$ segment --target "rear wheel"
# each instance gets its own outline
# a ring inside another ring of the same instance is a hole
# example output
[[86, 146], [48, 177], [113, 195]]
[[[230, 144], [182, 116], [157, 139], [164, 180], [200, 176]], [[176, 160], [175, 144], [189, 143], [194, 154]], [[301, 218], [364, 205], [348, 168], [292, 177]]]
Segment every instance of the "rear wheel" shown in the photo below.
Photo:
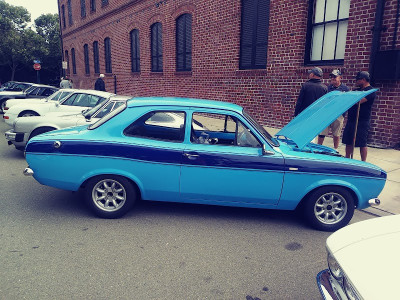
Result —
[[343, 187], [333, 186], [326, 186], [318, 189], [311, 193], [305, 203], [304, 208], [305, 217], [311, 226], [319, 230], [328, 231], [335, 231], [340, 228], [343, 227], [349, 223], [354, 213], [355, 206], [353, 197], [349, 191]]
[[104, 218], [119, 218], [128, 212], [133, 206], [137, 198], [137, 191], [130, 181], [123, 177], [115, 175], [100, 175], [102, 176], [97, 176], [89, 180], [86, 185], [85, 192], [85, 199], [86, 203], [95, 215]]
[[19, 117], [29, 117], [34, 116], [38, 116], [40, 115], [36, 112], [32, 111], [25, 111], [21, 112], [18, 116]]

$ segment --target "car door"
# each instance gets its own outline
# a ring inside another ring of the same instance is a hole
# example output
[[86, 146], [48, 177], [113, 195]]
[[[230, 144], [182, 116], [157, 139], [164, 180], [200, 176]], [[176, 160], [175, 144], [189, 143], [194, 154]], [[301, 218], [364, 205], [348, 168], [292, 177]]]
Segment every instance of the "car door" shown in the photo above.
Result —
[[[281, 154], [274, 151], [261, 137], [242, 116], [234, 113], [219, 112], [203, 110], [195, 110], [191, 116], [191, 120], [185, 129], [191, 133], [186, 135], [188, 142], [183, 155], [180, 189], [182, 201], [189, 202], [260, 207], [266, 207], [276, 205], [279, 200], [282, 188], [284, 172], [284, 160]], [[263, 150], [263, 144], [270, 148], [268, 152]]]
[[126, 162], [132, 165], [127, 166], [135, 178], [135, 182], [141, 187], [142, 198], [146, 200], [173, 201], [179, 201], [179, 185], [181, 161], [183, 156], [185, 131], [185, 117], [186, 113], [180, 108], [175, 109], [171, 108], [166, 109], [164, 108], [159, 109], [137, 108], [136, 111], [141, 116], [125, 129], [123, 133], [127, 138], [125, 142], [130, 147], [126, 148], [133, 160]]

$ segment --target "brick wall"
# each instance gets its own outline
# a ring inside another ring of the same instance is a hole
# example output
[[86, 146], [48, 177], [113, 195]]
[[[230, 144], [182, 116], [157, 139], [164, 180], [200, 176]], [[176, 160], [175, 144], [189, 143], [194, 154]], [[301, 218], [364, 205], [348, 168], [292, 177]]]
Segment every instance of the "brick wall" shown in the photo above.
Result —
[[[208, 1], [178, 0], [148, 1], [109, 0], [109, 4], [103, 8], [98, 0], [96, 12], [91, 14], [88, 0], [85, 19], [80, 18], [80, 0], [72, 0], [74, 25], [63, 30], [63, 47], [71, 53], [71, 47], [76, 50], [77, 75], [70, 74], [77, 88], [92, 88], [98, 75], [94, 73], [92, 41], [99, 41], [100, 72], [105, 73], [104, 56], [104, 38], [110, 37], [112, 52], [112, 74], [106, 74], [106, 88], [110, 91], [114, 90], [114, 76], [118, 93], [136, 96], [173, 96], [192, 97], [230, 101], [241, 105], [250, 110], [263, 125], [279, 128], [291, 120], [298, 93], [303, 82], [307, 80], [308, 67], [304, 67], [304, 56], [307, 26], [308, 0], [295, 1], [289, 0], [270, 0], [270, 19], [267, 64], [266, 70], [239, 70], [241, 1]], [[344, 83], [352, 87], [354, 83], [354, 75], [360, 70], [368, 70], [376, 5], [376, 0], [361, 1], [351, 1], [350, 13], [344, 65], [338, 66], [321, 66], [326, 74], [324, 81], [328, 83], [328, 73], [335, 68], [342, 69]], [[384, 81], [374, 83], [380, 89], [373, 111], [372, 128], [369, 141], [371, 145], [387, 147], [400, 143], [400, 81]], [[175, 19], [183, 13], [192, 13], [192, 31], [193, 39], [192, 72], [175, 72]], [[156, 22], [162, 22], [164, 71], [160, 74], [151, 72], [150, 63], [150, 26]], [[139, 29], [141, 62], [141, 73], [131, 73], [129, 32], [133, 29]], [[396, 0], [386, 1], [385, 19], [388, 25], [394, 24], [393, 12]], [[90, 75], [85, 75], [83, 47], [86, 42], [89, 46]], [[390, 38], [390, 29], [381, 37], [384, 44]], [[59, 0], [60, 4], [67, 6], [67, 0]]]

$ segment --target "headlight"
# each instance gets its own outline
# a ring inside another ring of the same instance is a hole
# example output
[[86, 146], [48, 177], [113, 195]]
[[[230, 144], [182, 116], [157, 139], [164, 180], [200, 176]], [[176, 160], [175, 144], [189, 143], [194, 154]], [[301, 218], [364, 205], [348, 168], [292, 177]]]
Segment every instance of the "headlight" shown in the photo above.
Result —
[[345, 277], [343, 279], [343, 283], [344, 287], [347, 297], [351, 300], [358, 300], [361, 298], [359, 298], [357, 293], [352, 285], [349, 280]]
[[340, 279], [343, 275], [343, 273], [339, 265], [334, 257], [329, 253], [328, 254], [328, 259], [327, 257], [329, 269], [331, 273], [336, 279]]

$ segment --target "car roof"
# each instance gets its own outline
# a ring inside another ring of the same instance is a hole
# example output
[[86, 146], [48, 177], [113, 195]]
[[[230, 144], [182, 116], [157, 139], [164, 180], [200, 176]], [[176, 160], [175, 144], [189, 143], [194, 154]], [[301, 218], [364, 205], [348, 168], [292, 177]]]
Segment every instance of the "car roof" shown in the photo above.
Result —
[[116, 96], [112, 96], [110, 99], [110, 101], [125, 101], [125, 102], [133, 98], [131, 97], [133, 96], [119, 95], [114, 95]]
[[57, 89], [58, 91], [59, 88], [53, 86], [40, 84], [32, 84], [33, 87], [44, 87], [48, 88]]
[[128, 103], [128, 107], [147, 106], [169, 106], [196, 107], [216, 109], [222, 109], [234, 111], [240, 113], [244, 110], [241, 106], [232, 103], [220, 101], [200, 99], [191, 98], [171, 97], [139, 97], [137, 98], [132, 98]]
[[107, 98], [115, 94], [107, 92], [95, 90], [91, 90], [77, 89], [73, 89], [73, 93], [85, 93]]

